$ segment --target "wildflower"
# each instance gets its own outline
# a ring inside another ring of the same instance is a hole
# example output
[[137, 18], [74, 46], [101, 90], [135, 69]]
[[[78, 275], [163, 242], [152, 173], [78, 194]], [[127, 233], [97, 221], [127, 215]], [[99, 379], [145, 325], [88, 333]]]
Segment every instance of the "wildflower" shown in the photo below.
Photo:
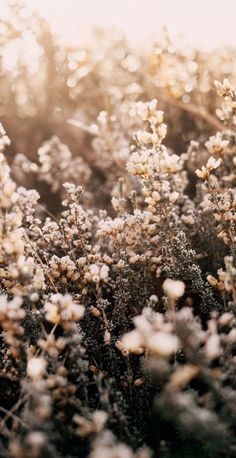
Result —
[[149, 153], [148, 151], [144, 151], [139, 153], [138, 152], [134, 152], [131, 156], [130, 160], [127, 164], [127, 168], [128, 172], [138, 176], [143, 175], [147, 175], [149, 171], [149, 165], [150, 161], [149, 157]]
[[208, 160], [206, 167], [210, 170], [218, 168], [222, 161], [222, 159], [215, 160], [213, 157], [210, 157]]
[[221, 133], [217, 132], [218, 133], [214, 136], [211, 136], [207, 142], [205, 144], [210, 154], [224, 154], [228, 152], [229, 140], [224, 140]]
[[157, 332], [150, 336], [150, 337], [147, 341], [147, 347], [150, 352], [151, 353], [155, 355], [166, 357], [168, 357], [172, 354], [176, 352], [178, 343], [177, 337], [168, 333], [164, 332]]
[[168, 386], [175, 390], [180, 388], [184, 386], [192, 380], [199, 372], [199, 368], [196, 366], [190, 364], [186, 364], [183, 366], [179, 367], [176, 371], [171, 377], [171, 379]]
[[27, 435], [27, 444], [29, 444], [33, 449], [36, 452], [40, 451], [40, 450], [46, 443], [46, 439], [47, 441], [46, 435], [40, 431], [33, 431]]
[[169, 279], [166, 279], [163, 284], [163, 289], [164, 291], [167, 295], [168, 296], [174, 299], [177, 299], [183, 296], [185, 289], [185, 285], [182, 281]]
[[139, 131], [136, 132], [135, 137], [139, 143], [144, 144], [144, 145], [147, 144], [152, 143], [152, 138], [153, 140], [152, 134], [148, 132], [139, 130]]
[[207, 342], [205, 348], [206, 356], [209, 360], [213, 360], [219, 357], [221, 354], [220, 338], [218, 334], [212, 334], [207, 340]]
[[144, 103], [145, 102], [137, 102], [136, 107], [138, 114], [142, 119], [144, 121], [150, 121], [150, 122], [157, 119], [162, 119], [162, 114], [161, 116], [162, 111], [156, 118], [156, 111], [157, 103], [157, 99], [153, 99], [152, 101]]
[[206, 179], [209, 175], [209, 172], [212, 170], [217, 169], [220, 165], [222, 161], [221, 157], [217, 160], [216, 160], [212, 157], [210, 157], [205, 167], [203, 165], [201, 169], [197, 169], [196, 172], [195, 172], [198, 177], [202, 179]]
[[0, 152], [1, 154], [4, 150], [6, 146], [10, 145], [10, 140], [6, 134], [5, 129], [4, 129], [2, 124], [0, 122]]
[[58, 293], [51, 296], [50, 301], [47, 301], [44, 306], [44, 309], [46, 313], [46, 319], [50, 322], [54, 324], [65, 323], [68, 321], [75, 321], [79, 320], [83, 317], [84, 313], [84, 307], [81, 305], [74, 302], [71, 296], [67, 294], [68, 295], [62, 296], [64, 295]]
[[127, 350], [132, 353], [136, 353], [139, 354], [142, 350], [143, 343], [144, 343], [140, 333], [138, 331], [134, 330], [129, 333], [125, 334], [122, 338], [121, 342], [122, 346], [121, 348]]
[[33, 357], [31, 358], [30, 358], [27, 364], [27, 375], [33, 380], [40, 380], [43, 376], [45, 372], [47, 365], [46, 360], [42, 357]]
[[[166, 151], [164, 151], [164, 153], [161, 158], [160, 163], [160, 170], [164, 173], [175, 173], [181, 169], [181, 164], [179, 156], [175, 155], [177, 154], [168, 155], [170, 154]], [[157, 169], [159, 166], [159, 159], [157, 159]]]
[[[4, 437], [4, 456], [27, 457], [77, 455], [79, 446], [83, 457], [88, 452], [90, 458], [148, 458], [152, 455], [171, 456], [181, 434], [181, 454], [188, 457], [190, 441], [198, 442], [198, 453], [225, 456], [226, 450], [233, 454], [235, 443], [234, 419], [236, 331], [235, 327], [236, 279], [235, 252], [236, 236], [235, 157], [236, 91], [227, 79], [215, 82], [217, 92], [222, 97], [221, 106], [211, 89], [210, 75], [218, 74], [220, 78], [235, 68], [229, 51], [206, 58], [196, 50], [175, 45], [166, 34], [155, 40], [147, 56], [130, 49], [124, 39], [116, 34], [114, 43], [101, 33], [95, 35], [100, 47], [87, 45], [86, 50], [65, 46], [60, 50], [48, 27], [35, 17], [30, 28], [33, 42], [40, 44], [40, 88], [42, 113], [50, 112], [50, 123], [41, 116], [38, 123], [37, 77], [33, 82], [20, 52], [18, 65], [24, 72], [5, 72], [3, 58], [0, 84], [1, 113], [14, 137], [10, 167], [3, 153], [10, 141], [0, 125], [0, 290], [0, 316], [1, 334], [0, 361], [2, 396], [1, 433]], [[34, 152], [39, 139], [51, 134], [54, 127], [69, 146], [53, 135], [39, 147], [37, 164], [22, 154], [13, 155], [17, 149]], [[17, 11], [17, 40], [23, 41], [28, 21], [21, 7]], [[149, 441], [150, 420], [146, 406], [160, 425], [158, 434]], [[115, 439], [113, 430], [129, 444], [140, 446], [147, 439], [153, 450], [131, 448]], [[157, 100], [143, 101], [159, 93], [164, 111], [158, 110]], [[50, 84], [50, 97], [44, 85], [49, 75], [57, 84]], [[191, 178], [196, 168], [196, 175], [205, 180], [202, 187]], [[4, 56], [4, 34], [9, 43], [8, 33], [2, 33], [1, 48]], [[172, 432], [166, 441], [163, 425]], [[216, 132], [203, 145], [208, 132]], [[61, 107], [50, 110], [56, 100]], [[23, 122], [24, 130], [13, 128]], [[68, 437], [73, 444], [68, 453]], [[11, 23], [10, 35], [15, 36]], [[48, 72], [49, 61], [54, 64]], [[38, 190], [28, 189], [33, 184]]]
[[234, 97], [234, 91], [233, 86], [232, 86], [227, 78], [225, 78], [222, 84], [220, 81], [216, 80], [214, 82], [217, 92], [221, 97], [230, 97], [230, 98]]
[[169, 199], [171, 203], [175, 203], [179, 197], [179, 192], [175, 191], [171, 193], [170, 194]]

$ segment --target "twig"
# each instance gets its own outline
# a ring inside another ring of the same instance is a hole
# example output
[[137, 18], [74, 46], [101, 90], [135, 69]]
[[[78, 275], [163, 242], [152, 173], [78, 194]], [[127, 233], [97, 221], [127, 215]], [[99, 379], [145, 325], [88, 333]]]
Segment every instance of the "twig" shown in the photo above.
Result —
[[56, 222], [59, 223], [59, 222], [55, 216], [47, 209], [42, 205], [38, 203], [37, 206], [42, 210]]
[[[8, 418], [11, 417], [16, 420], [20, 422], [25, 428], [29, 429], [29, 426], [20, 418], [13, 413], [11, 412], [13, 411], [9, 411], [1, 406], [0, 407], [0, 411], [8, 415]], [[7, 421], [3, 419], [3, 422]]]
[[209, 113], [205, 111], [204, 111], [195, 105], [191, 103], [185, 103], [181, 101], [162, 94], [158, 94], [158, 99], [166, 103], [172, 104], [176, 107], [195, 115], [200, 118], [204, 121], [206, 122], [218, 131], [222, 131], [224, 127], [222, 123], [218, 121], [216, 117]]

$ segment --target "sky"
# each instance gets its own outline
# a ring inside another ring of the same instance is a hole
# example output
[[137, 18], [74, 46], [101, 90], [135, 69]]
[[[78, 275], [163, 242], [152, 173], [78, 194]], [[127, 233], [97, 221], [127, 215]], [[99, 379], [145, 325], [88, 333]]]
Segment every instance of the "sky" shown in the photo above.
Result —
[[[119, 0], [26, 0], [31, 7], [36, 8], [47, 18], [55, 30], [65, 42], [76, 42], [79, 24], [83, 26], [92, 25], [107, 27], [117, 27], [125, 31], [128, 37], [135, 42], [146, 39], [144, 38], [153, 32], [158, 32], [162, 26], [166, 26], [172, 34], [183, 33], [190, 45], [198, 46], [207, 50], [219, 46], [223, 46], [227, 44], [236, 46], [236, 29], [235, 25], [236, 11], [236, 0]], [[8, 0], [0, 0], [0, 15], [4, 10]]]

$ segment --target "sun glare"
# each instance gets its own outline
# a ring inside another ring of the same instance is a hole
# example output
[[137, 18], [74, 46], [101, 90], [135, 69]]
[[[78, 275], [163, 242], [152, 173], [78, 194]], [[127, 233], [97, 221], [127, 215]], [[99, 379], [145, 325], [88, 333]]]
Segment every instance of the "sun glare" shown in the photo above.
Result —
[[[232, 0], [225, 0], [223, 4], [221, 0], [201, 0], [197, 2], [186, 0], [118, 0], [27, 0], [29, 8], [38, 10], [47, 20], [63, 41], [74, 43], [78, 41], [79, 30], [88, 26], [105, 27], [109, 28], [116, 27], [123, 30], [130, 39], [136, 42], [165, 26], [174, 34], [183, 33], [191, 45], [198, 46], [204, 49], [210, 49], [223, 44], [236, 45], [235, 24], [236, 2]], [[6, 9], [7, 0], [1, 0], [0, 13]], [[228, 25], [223, 28], [222, 24]], [[25, 14], [29, 14], [26, 9]]]

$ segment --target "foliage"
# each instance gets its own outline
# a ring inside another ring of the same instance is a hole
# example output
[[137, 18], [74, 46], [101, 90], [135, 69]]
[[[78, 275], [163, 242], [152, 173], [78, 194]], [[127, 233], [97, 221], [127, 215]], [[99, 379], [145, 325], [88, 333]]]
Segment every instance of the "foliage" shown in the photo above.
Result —
[[[26, 17], [23, 3], [11, 4], [11, 19], [0, 21], [4, 33], [1, 38], [0, 119], [3, 125], [0, 132], [0, 388], [0, 433], [2, 437], [0, 452], [1, 457], [28, 458], [88, 456], [92, 458], [206, 457], [235, 457], [236, 393], [236, 261], [235, 254], [236, 232], [236, 155], [236, 93], [234, 87], [235, 49], [208, 55], [176, 44], [164, 33], [144, 52], [133, 51], [122, 34], [94, 31], [93, 41], [86, 46], [75, 48], [64, 47], [52, 33], [46, 22], [36, 15]], [[27, 60], [22, 50], [29, 38], [39, 59], [37, 65]], [[12, 44], [19, 52], [13, 69], [7, 69], [7, 54]]]

